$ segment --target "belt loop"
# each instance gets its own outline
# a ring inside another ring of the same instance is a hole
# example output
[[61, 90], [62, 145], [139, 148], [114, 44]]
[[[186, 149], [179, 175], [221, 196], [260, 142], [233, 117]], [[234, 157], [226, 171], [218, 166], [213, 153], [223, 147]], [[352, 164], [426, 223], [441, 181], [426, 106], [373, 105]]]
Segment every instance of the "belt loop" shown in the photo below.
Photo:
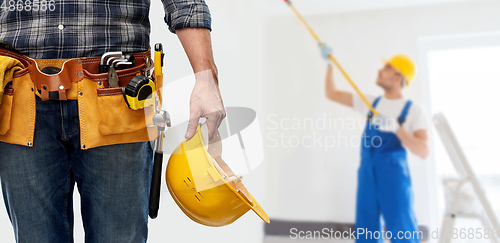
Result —
[[42, 100], [44, 100], [44, 101], [49, 99], [49, 92], [47, 87], [48, 86], [44, 84], [40, 85], [42, 86], [42, 89], [40, 91]]
[[66, 90], [62, 89], [64, 90], [59, 89], [58, 94], [59, 92], [59, 100], [67, 100], [66, 94]]

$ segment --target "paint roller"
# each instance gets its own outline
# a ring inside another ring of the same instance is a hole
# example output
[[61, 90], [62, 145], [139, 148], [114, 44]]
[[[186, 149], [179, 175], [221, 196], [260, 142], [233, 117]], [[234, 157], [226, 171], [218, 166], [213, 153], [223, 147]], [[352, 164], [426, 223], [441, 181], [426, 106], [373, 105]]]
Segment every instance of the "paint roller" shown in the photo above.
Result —
[[[357, 86], [346, 72], [338, 62], [333, 56], [334, 55], [329, 54], [330, 59], [340, 71], [342, 74], [344, 76], [364, 102], [375, 116], [378, 116], [379, 114], [359, 89]], [[322, 45], [324, 45], [324, 44], [313, 30], [308, 24], [305, 20], [295, 8], [291, 2], [290, 0], [284, 0], [285, 3], [289, 6], [299, 19], [305, 26], [310, 33], [314, 38], [316, 41]]]

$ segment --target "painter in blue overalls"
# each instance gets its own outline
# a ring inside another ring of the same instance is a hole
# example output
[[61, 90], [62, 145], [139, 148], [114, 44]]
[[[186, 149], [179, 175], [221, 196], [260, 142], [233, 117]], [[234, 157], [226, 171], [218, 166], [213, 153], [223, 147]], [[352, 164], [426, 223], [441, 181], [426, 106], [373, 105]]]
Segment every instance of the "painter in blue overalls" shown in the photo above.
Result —
[[[416, 216], [413, 207], [414, 198], [407, 157], [407, 151], [425, 160], [429, 153], [427, 142], [427, 121], [424, 111], [419, 105], [403, 97], [402, 91], [414, 80], [416, 69], [412, 60], [407, 55], [397, 55], [389, 60], [384, 60], [385, 64], [378, 72], [376, 83], [385, 92], [381, 97], [366, 95], [367, 102], [357, 95], [347, 91], [338, 90], [334, 80], [334, 70], [331, 64], [328, 65], [325, 83], [325, 96], [330, 100], [352, 108], [356, 111], [368, 116], [364, 131], [361, 138], [361, 161], [358, 173], [356, 213], [356, 242], [380, 242], [390, 238], [391, 242], [420, 242], [423, 236], [419, 231]], [[329, 63], [328, 54], [332, 53], [331, 49], [325, 44], [320, 46], [322, 57]], [[376, 110], [379, 116], [374, 116], [367, 103]]]

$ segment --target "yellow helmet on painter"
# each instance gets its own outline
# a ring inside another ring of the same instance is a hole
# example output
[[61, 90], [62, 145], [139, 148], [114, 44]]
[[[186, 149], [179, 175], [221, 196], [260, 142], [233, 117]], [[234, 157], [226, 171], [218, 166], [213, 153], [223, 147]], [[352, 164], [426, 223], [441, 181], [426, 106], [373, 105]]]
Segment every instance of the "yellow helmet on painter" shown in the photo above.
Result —
[[230, 224], [239, 218], [251, 209], [263, 220], [268, 223], [270, 222], [266, 213], [259, 204], [247, 190], [242, 183], [241, 176], [236, 175], [221, 158], [222, 150], [222, 146], [220, 136], [218, 132], [209, 145], [208, 138], [208, 129], [205, 123], [199, 126], [196, 134], [189, 140], [184, 140], [174, 151], [169, 160], [166, 171], [166, 181], [168, 189], [174, 200], [183, 212], [192, 220], [203, 225], [216, 227]]
[[389, 64], [395, 68], [398, 72], [402, 74], [406, 81], [405, 86], [407, 87], [413, 80], [416, 74], [416, 67], [414, 63], [408, 56], [404, 55], [397, 55], [388, 60], [383, 59], [384, 62]]

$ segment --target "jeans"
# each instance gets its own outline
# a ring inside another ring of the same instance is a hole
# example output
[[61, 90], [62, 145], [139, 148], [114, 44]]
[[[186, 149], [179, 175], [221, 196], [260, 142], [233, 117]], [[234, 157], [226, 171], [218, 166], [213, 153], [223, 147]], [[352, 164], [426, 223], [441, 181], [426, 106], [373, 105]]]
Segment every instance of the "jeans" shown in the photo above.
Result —
[[81, 198], [81, 210], [86, 242], [121, 243], [129, 242], [133, 243], [146, 242], [147, 234], [149, 191], [152, 168], [152, 149], [148, 142], [112, 145], [84, 150], [80, 150], [80, 138], [78, 112], [78, 104], [76, 100], [62, 101], [42, 101], [37, 97], [37, 113], [33, 148], [0, 142], [0, 179], [6, 208], [14, 229], [16, 241], [20, 243], [46, 243], [73, 242], [73, 209], [72, 198], [75, 181]]

